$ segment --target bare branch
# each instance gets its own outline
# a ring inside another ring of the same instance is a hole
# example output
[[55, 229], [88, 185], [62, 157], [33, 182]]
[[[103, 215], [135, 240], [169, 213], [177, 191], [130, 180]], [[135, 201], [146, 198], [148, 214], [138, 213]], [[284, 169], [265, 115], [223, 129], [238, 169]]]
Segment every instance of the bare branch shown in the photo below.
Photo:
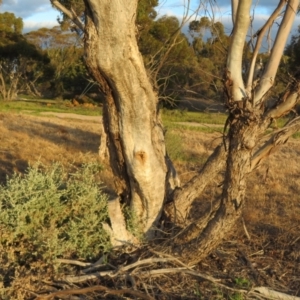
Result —
[[122, 267], [118, 273], [121, 272], [122, 272], [135, 268], [135, 267], [147, 264], [153, 265], [151, 264], [156, 263], [161, 262], [159, 263], [165, 262], [174, 261], [178, 259], [174, 257], [169, 257], [167, 258], [150, 258], [142, 260], [140, 260], [127, 266]]
[[299, 92], [293, 92], [288, 95], [286, 99], [280, 103], [274, 108], [267, 112], [266, 118], [275, 119], [279, 118], [287, 113], [292, 109], [293, 109], [299, 100]]
[[86, 267], [91, 265], [91, 263], [84, 262], [76, 260], [64, 259], [58, 259], [56, 260], [58, 263], [67, 264], [75, 265], [79, 266]]
[[258, 86], [255, 90], [253, 101], [253, 105], [257, 106], [263, 101], [263, 97], [269, 90], [273, 86], [275, 78], [278, 68], [284, 49], [286, 42], [291, 30], [292, 25], [294, 21], [298, 6], [300, 0], [289, 0], [287, 4], [284, 16], [279, 28], [278, 32], [276, 36], [275, 42], [271, 52], [270, 58], [266, 67], [264, 74], [263, 74]]
[[263, 159], [269, 156], [269, 155], [276, 146], [286, 143], [290, 136], [300, 130], [300, 117], [297, 117], [291, 121], [282, 129], [272, 134], [271, 138], [265, 142], [265, 144], [259, 149], [256, 152], [251, 160], [251, 168], [252, 170], [259, 166]]
[[84, 31], [84, 25], [80, 19], [76, 14], [74, 10], [69, 10], [64, 6], [57, 0], [50, 0], [52, 4], [55, 8], [59, 10], [69, 17], [72, 21], [80, 30]]
[[290, 300], [300, 300], [300, 298], [295, 296], [290, 295], [283, 293], [275, 291], [267, 287], [255, 287], [251, 293], [258, 295], [256, 296], [262, 295], [264, 298], [269, 299], [273, 299]]
[[[84, 282], [88, 280], [96, 279], [100, 277], [109, 276], [110, 278], [114, 278], [125, 273], [127, 271], [140, 266], [147, 265], [151, 265], [155, 263], [161, 263], [165, 262], [178, 261], [178, 259], [174, 257], [169, 257], [167, 258], [152, 258], [141, 260], [138, 261], [129, 265], [122, 267], [118, 270], [112, 270], [96, 272], [84, 275], [74, 276], [67, 276], [66, 275], [65, 280], [69, 282], [74, 283]], [[135, 272], [134, 270], [132, 274]]]

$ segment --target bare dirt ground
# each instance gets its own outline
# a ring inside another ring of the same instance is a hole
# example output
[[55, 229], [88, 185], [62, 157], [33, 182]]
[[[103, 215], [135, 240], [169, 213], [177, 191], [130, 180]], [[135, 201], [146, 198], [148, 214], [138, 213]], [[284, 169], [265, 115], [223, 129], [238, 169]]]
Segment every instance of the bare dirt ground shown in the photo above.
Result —
[[[206, 259], [193, 269], [198, 272], [210, 275], [218, 279], [215, 283], [180, 274], [149, 278], [137, 282], [137, 288], [145, 290], [145, 286], [152, 286], [149, 290], [157, 299], [247, 299], [248, 295], [241, 296], [236, 292], [229, 292], [217, 284], [221, 282], [236, 289], [245, 288], [249, 289], [254, 286], [267, 286], [275, 290], [299, 297], [300, 293], [300, 158], [300, 141], [292, 140], [279, 149], [262, 167], [251, 175], [249, 180], [247, 202], [243, 218], [250, 237], [247, 237], [241, 220], [230, 237], [225, 241]], [[80, 165], [84, 162], [98, 160], [98, 149], [101, 129], [99, 117], [80, 116], [71, 114], [55, 114], [40, 116], [34, 116], [26, 114], [0, 113], [0, 179], [3, 184], [7, 176], [15, 172], [24, 172], [28, 165], [40, 161], [46, 165], [50, 164], [54, 161], [60, 161], [67, 166], [71, 163]], [[179, 160], [175, 162], [176, 166], [183, 181], [190, 179], [204, 163], [205, 159], [211, 152], [215, 145], [220, 142], [221, 135], [217, 133], [210, 134], [180, 129], [175, 133], [181, 139], [183, 150], [189, 158], [187, 162]], [[199, 210], [202, 205], [210, 205], [211, 201], [221, 192], [221, 182], [217, 180], [206, 189], [205, 194], [194, 206], [193, 211]], [[104, 181], [109, 181], [109, 174], [104, 171], [103, 176]], [[92, 296], [83, 299], [105, 299], [101, 296], [97, 297]], [[117, 296], [109, 299], [125, 299]], [[35, 299], [29, 292], [30, 297], [23, 299]], [[109, 281], [112, 286], [116, 285], [114, 281]], [[25, 282], [31, 282], [30, 278]], [[34, 284], [30, 287], [34, 290]]]

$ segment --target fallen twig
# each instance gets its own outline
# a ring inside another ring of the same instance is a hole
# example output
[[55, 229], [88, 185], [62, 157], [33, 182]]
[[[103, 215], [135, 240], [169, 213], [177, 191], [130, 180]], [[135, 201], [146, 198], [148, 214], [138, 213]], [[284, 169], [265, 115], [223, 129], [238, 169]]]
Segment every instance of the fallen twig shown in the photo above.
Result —
[[113, 270], [97, 272], [85, 275], [75, 276], [66, 276], [64, 279], [69, 282], [73, 283], [77, 283], [82, 282], [93, 279], [96, 279], [100, 277], [108, 276], [112, 278], [117, 277], [117, 276], [125, 273], [125, 272], [138, 266], [156, 263], [159, 262], [166, 262], [171, 261], [176, 259], [174, 258], [151, 258], [147, 259], [141, 260], [121, 268], [118, 270]]
[[89, 274], [85, 275], [75, 276], [66, 276], [65, 275], [64, 280], [70, 283], [76, 283], [85, 282], [85, 281], [97, 279], [101, 277], [108, 276], [112, 278], [118, 275], [114, 270], [108, 270], [110, 271], [105, 271], [94, 273]]
[[184, 267], [180, 267], [178, 268], [167, 268], [161, 269], [151, 270], [136, 272], [132, 273], [132, 274], [140, 276], [155, 275], [160, 275], [170, 273], [183, 273], [195, 276], [210, 281], [214, 283], [218, 283], [222, 280], [214, 278], [208, 275], [201, 274], [195, 271], [188, 269]]
[[[173, 273], [183, 273], [209, 281], [223, 288], [228, 290], [261, 298], [273, 300], [300, 300], [300, 298], [272, 290], [267, 287], [255, 287], [250, 290], [242, 289], [237, 289], [226, 285], [220, 282], [221, 280], [207, 275], [196, 272], [176, 258], [168, 254], [156, 252], [159, 255], [168, 256], [163, 258], [150, 258], [138, 261], [129, 265], [122, 267], [117, 270], [112, 270], [99, 272], [80, 276], [69, 276], [65, 277], [65, 280], [71, 283], [77, 283], [106, 276], [113, 278], [117, 276], [130, 276], [130, 280], [134, 280], [133, 276], [143, 277], [152, 276], [156, 276]], [[37, 300], [51, 299], [51, 298], [59, 296], [77, 294], [82, 294], [97, 291], [104, 291], [109, 294], [114, 295], [130, 294], [144, 299], [155, 299], [148, 294], [146, 295], [138, 291], [129, 289], [113, 290], [107, 288], [103, 286], [97, 285], [97, 286], [80, 289], [66, 290], [57, 292], [47, 295], [40, 295]], [[136, 269], [128, 273], [127, 271], [131, 270], [137, 267], [160, 262], [167, 262], [169, 261], [176, 262], [183, 267], [171, 268], [165, 268], [150, 270], [144, 270]], [[247, 261], [248, 263], [248, 258], [244, 255]], [[150, 251], [154, 253], [156, 251]]]
[[171, 257], [169, 258], [152, 258], [141, 260], [138, 261], [127, 266], [120, 268], [120, 271], [119, 269], [118, 273], [126, 271], [131, 269], [135, 267], [147, 264], [149, 264], [161, 262], [165, 262], [172, 261], [176, 260], [176, 258]]
[[93, 264], [89, 263], [75, 260], [63, 259], [57, 259], [55, 260], [59, 263], [65, 264], [69, 264], [85, 267], [91, 266]]
[[154, 298], [141, 292], [129, 289], [125, 289], [117, 290], [110, 289], [104, 286], [98, 285], [94, 286], [80, 289], [74, 289], [58, 291], [47, 295], [40, 295], [35, 299], [38, 300], [47, 300], [52, 299], [55, 297], [60, 297], [68, 295], [74, 295], [85, 294], [98, 291], [102, 291], [109, 294], [114, 295], [119, 295], [130, 294], [130, 295], [138, 297], [142, 299], [150, 300], [154, 300]]
[[242, 220], [243, 228], [247, 238], [248, 238], [249, 242], [251, 239], [251, 238], [248, 232], [247, 228], [245, 224], [244, 218], [242, 218]]

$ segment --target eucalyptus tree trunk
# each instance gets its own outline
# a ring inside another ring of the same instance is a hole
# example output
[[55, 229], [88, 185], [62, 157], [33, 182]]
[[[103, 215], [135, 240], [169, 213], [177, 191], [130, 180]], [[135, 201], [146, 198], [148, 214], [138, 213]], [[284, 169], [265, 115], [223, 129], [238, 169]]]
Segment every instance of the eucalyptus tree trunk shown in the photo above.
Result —
[[146, 73], [142, 57], [137, 46], [135, 26], [135, 17], [138, 1], [114, 1], [108, 0], [104, 1], [90, 0], [86, 2], [85, 50], [85, 58], [89, 71], [100, 84], [106, 99], [104, 103], [103, 116], [104, 127], [107, 137], [107, 145], [109, 149], [110, 162], [115, 176], [116, 191], [122, 200], [129, 204], [140, 223], [144, 232], [151, 235], [151, 230], [156, 224], [161, 214], [166, 191], [167, 167], [163, 128], [157, 108], [158, 104], [158, 98], [152, 87]]
[[17, 95], [18, 91], [18, 87], [20, 74], [11, 75], [9, 79], [7, 78], [8, 76], [4, 74], [3, 70], [1, 68], [0, 73], [0, 95], [2, 96], [3, 100], [8, 101], [13, 100]]

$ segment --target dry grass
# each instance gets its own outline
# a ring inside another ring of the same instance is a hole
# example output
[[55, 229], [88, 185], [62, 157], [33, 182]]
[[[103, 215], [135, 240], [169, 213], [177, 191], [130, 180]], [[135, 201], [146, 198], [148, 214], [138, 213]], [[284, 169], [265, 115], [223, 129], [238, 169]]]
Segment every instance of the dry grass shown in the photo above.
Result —
[[[195, 268], [202, 273], [208, 273], [222, 280], [222, 282], [234, 287], [242, 287], [239, 285], [265, 285], [287, 293], [300, 296], [300, 188], [300, 144], [298, 140], [293, 140], [281, 148], [258, 170], [251, 174], [248, 185], [247, 204], [243, 217], [251, 239], [247, 239], [241, 221], [226, 242], [224, 241], [217, 250]], [[62, 119], [47, 116], [43, 117], [9, 113], [0, 113], [1, 128], [0, 133], [0, 180], [4, 183], [6, 175], [10, 175], [15, 171], [24, 172], [28, 165], [40, 160], [43, 164], [48, 165], [55, 161], [60, 161], [67, 166], [71, 163], [80, 164], [87, 161], [97, 161], [100, 132], [100, 127], [97, 122], [88, 120]], [[137, 283], [139, 289], [144, 289], [145, 285], [150, 286], [149, 291], [157, 296], [158, 299], [243, 299], [232, 293], [228, 294], [225, 290], [211, 283], [186, 276], [176, 274], [150, 279]], [[175, 164], [183, 181], [190, 179], [203, 164], [221, 137], [219, 133], [206, 134], [202, 132], [179, 129], [173, 129], [170, 133], [180, 138], [182, 154], [178, 154]], [[197, 201], [204, 202], [209, 202], [220, 193], [219, 182], [215, 181], [207, 188], [203, 196]], [[18, 276], [24, 277], [24, 283], [29, 289], [31, 280], [37, 280], [41, 276], [37, 273], [33, 274], [22, 267]], [[43, 266], [44, 270], [39, 271], [45, 276], [49, 267]], [[108, 184], [108, 171], [103, 175]], [[98, 299], [94, 297], [84, 299]]]
[[59, 161], [66, 165], [74, 162], [75, 165], [87, 161], [93, 161], [97, 160], [97, 156], [100, 137], [100, 124], [94, 121], [62, 119], [48, 116], [43, 117], [33, 116], [22, 114], [0, 113], [0, 124], [1, 128], [0, 133], [0, 181], [4, 182], [7, 175], [11, 175], [15, 171], [20, 172], [24, 172], [30, 163], [32, 164], [39, 160], [42, 164], [48, 165], [55, 161]]
[[[248, 239], [244, 230], [242, 221], [236, 226], [235, 230], [226, 242], [222, 243], [218, 249], [204, 261], [200, 265], [199, 269], [219, 278], [223, 278], [228, 284], [233, 284], [241, 279], [255, 286], [264, 285], [280, 291], [299, 296], [300, 292], [300, 169], [300, 145], [299, 140], [292, 139], [271, 155], [263, 165], [249, 176], [246, 204], [243, 217], [250, 239]], [[204, 134], [200, 132], [179, 131], [184, 147], [190, 154], [198, 156], [198, 160], [184, 164], [180, 162], [175, 165], [183, 175], [182, 179], [187, 180], [194, 175], [192, 171], [200, 168], [203, 162], [203, 157], [208, 156], [220, 140], [220, 134]], [[211, 203], [221, 192], [219, 185], [220, 181], [216, 180], [206, 188], [204, 195], [194, 203], [193, 213], [197, 214], [202, 207]], [[243, 298], [235, 298], [214, 292], [211, 284], [200, 285], [205, 291], [205, 285], [209, 285], [203, 299], [245, 299]]]

